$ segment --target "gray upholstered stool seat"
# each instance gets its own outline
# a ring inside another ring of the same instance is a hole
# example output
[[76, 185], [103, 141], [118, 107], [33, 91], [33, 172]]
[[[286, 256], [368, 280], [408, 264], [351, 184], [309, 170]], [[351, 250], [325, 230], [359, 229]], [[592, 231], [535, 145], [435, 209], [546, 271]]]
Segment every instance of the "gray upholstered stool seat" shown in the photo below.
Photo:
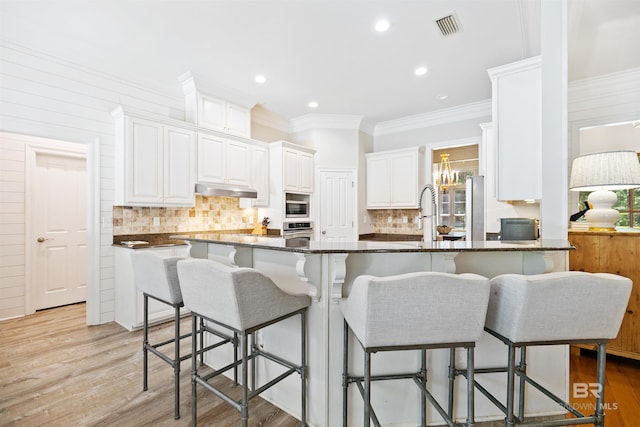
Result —
[[[242, 427], [246, 427], [248, 422], [248, 401], [295, 372], [301, 376], [301, 425], [306, 427], [306, 311], [311, 302], [308, 296], [288, 294], [281, 290], [266, 276], [254, 269], [248, 268], [233, 268], [210, 260], [198, 259], [188, 259], [178, 262], [178, 269], [185, 306], [191, 311], [194, 324], [199, 317], [238, 334], [240, 342], [240, 360], [207, 375], [201, 375], [194, 360], [192, 368], [192, 425], [197, 425], [196, 385], [199, 384], [215, 394], [240, 411]], [[277, 356], [268, 353], [253, 343], [253, 334], [264, 327], [297, 315], [301, 316], [301, 343], [300, 364], [295, 364]], [[241, 369], [242, 396], [238, 401], [207, 381], [239, 365]], [[256, 388], [256, 360], [258, 356], [287, 368], [286, 372], [263, 386]], [[251, 361], [251, 384], [249, 384], [249, 361]], [[249, 339], [251, 335], [252, 343], [249, 349]]]
[[[177, 270], [177, 262], [183, 259], [179, 257], [164, 258], [149, 252], [135, 251], [131, 256], [136, 287], [143, 295], [143, 390], [148, 390], [148, 352], [152, 353], [173, 367], [174, 373], [174, 413], [175, 419], [180, 418], [180, 389], [179, 385], [180, 367], [180, 362], [190, 358], [192, 354], [180, 355], [180, 340], [191, 337], [193, 333], [180, 334], [180, 310], [184, 305]], [[149, 298], [162, 302], [174, 308], [174, 334], [173, 338], [152, 344], [149, 341]], [[224, 340], [217, 345], [232, 342], [232, 338], [205, 328], [202, 321], [198, 330], [200, 337], [200, 353], [203, 349], [203, 335], [205, 331], [215, 334]], [[173, 344], [174, 348], [173, 359], [160, 349], [169, 344]], [[195, 334], [192, 341], [196, 341]]]
[[[356, 382], [364, 398], [364, 425], [369, 427], [371, 420], [377, 425], [380, 424], [371, 406], [371, 381], [397, 379], [413, 379], [421, 391], [421, 426], [426, 425], [426, 398], [447, 422], [453, 422], [453, 403], [451, 390], [448, 411], [444, 410], [426, 388], [426, 350], [433, 348], [449, 348], [452, 355], [456, 348], [467, 348], [467, 369], [463, 372], [467, 377], [467, 424], [472, 425], [474, 421], [473, 408], [473, 350], [476, 342], [482, 334], [489, 295], [489, 280], [476, 274], [453, 274], [430, 272], [422, 272], [385, 277], [361, 276], [356, 278], [347, 297], [341, 301], [340, 307], [344, 316], [343, 401], [343, 427], [348, 425], [348, 385]], [[421, 371], [403, 374], [371, 375], [371, 354], [380, 351], [394, 351], [399, 350], [421, 350]], [[349, 329], [364, 350], [364, 376], [354, 376], [349, 371]]]
[[[630, 295], [632, 284], [628, 278], [605, 273], [557, 272], [529, 276], [514, 274], [500, 275], [491, 280], [491, 292], [485, 328], [487, 332], [501, 340], [508, 346], [507, 368], [477, 369], [475, 373], [496, 372], [508, 372], [507, 397], [506, 408], [493, 397], [493, 401], [506, 414], [505, 425], [524, 424], [524, 387], [525, 381], [567, 409], [577, 417], [545, 425], [593, 424], [597, 426], [604, 426], [604, 415], [602, 409], [605, 375], [606, 343], [617, 336]], [[597, 380], [601, 387], [596, 400], [595, 413], [587, 417], [526, 375], [526, 347], [538, 345], [571, 344], [573, 343], [598, 344], [598, 365]], [[514, 412], [515, 388], [515, 375], [519, 376], [519, 412], [517, 418]], [[520, 363], [516, 366], [515, 348], [520, 348]], [[491, 398], [487, 390], [477, 383], [479, 391]]]

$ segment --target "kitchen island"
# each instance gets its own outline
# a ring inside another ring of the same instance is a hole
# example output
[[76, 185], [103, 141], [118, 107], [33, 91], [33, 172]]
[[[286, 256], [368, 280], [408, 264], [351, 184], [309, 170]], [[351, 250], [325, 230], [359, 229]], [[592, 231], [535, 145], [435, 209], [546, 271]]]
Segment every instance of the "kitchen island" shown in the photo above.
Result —
[[[288, 247], [285, 239], [260, 236], [207, 233], [174, 236], [189, 243], [191, 257], [212, 259], [235, 265], [255, 268], [267, 275], [286, 292], [309, 295], [313, 298], [308, 317], [308, 421], [311, 426], [341, 426], [342, 402], [342, 341], [343, 319], [337, 301], [348, 294], [355, 277], [364, 274], [383, 276], [410, 272], [431, 271], [480, 274], [490, 278], [503, 273], [533, 274], [568, 270], [568, 251], [573, 248], [567, 240], [548, 240], [513, 242], [488, 241], [390, 242], [379, 241], [325, 242], [312, 241], [301, 247]], [[417, 388], [400, 381], [385, 381], [372, 387], [372, 402], [382, 424], [401, 425], [419, 425], [419, 394]], [[568, 399], [568, 347], [533, 348], [529, 351], [528, 370], [560, 396]], [[294, 358], [298, 348], [297, 323], [293, 321], [270, 326], [257, 337], [257, 343], [270, 351]], [[446, 402], [448, 350], [433, 350], [428, 353], [428, 387], [442, 402]], [[299, 383], [291, 377], [265, 393], [262, 397], [299, 418]], [[493, 367], [506, 365], [506, 348], [501, 342], [485, 334], [476, 347], [476, 367]], [[374, 356], [371, 360], [376, 373], [391, 373], [419, 363], [417, 352], [408, 351]], [[538, 416], [563, 414], [562, 408], [530, 392], [527, 396], [527, 415]], [[476, 421], [503, 419], [504, 415], [480, 394], [476, 392]], [[498, 396], [504, 396], [506, 374], [485, 374], [477, 378], [485, 387]], [[349, 425], [362, 425], [362, 402], [354, 386], [350, 392]], [[455, 413], [461, 418], [465, 416], [464, 387], [457, 387]], [[262, 365], [257, 367], [259, 379], [273, 378], [272, 367]], [[207, 361], [214, 367], [227, 362], [230, 353], [216, 355]], [[427, 419], [430, 424], [442, 424], [442, 420], [434, 409], [428, 408]], [[350, 353], [356, 367], [362, 360], [359, 346], [354, 345]], [[465, 361], [462, 351], [459, 355], [462, 367]]]

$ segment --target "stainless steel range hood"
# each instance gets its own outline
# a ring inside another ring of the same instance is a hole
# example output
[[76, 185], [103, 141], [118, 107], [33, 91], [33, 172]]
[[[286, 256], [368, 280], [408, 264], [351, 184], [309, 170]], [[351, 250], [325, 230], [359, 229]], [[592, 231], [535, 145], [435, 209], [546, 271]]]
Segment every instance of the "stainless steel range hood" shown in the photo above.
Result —
[[201, 183], [197, 183], [195, 187], [195, 192], [204, 196], [222, 196], [227, 197], [248, 198], [257, 199], [257, 191], [253, 189], [246, 187], [233, 186], [224, 184]]

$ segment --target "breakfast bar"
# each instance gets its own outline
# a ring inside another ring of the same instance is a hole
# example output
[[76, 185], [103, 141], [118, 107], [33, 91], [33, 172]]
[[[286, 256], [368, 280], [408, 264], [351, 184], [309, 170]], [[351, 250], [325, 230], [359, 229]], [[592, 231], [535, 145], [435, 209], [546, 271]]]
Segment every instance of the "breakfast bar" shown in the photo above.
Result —
[[[454, 273], [475, 273], [490, 278], [506, 273], [534, 274], [568, 270], [568, 252], [573, 246], [566, 240], [504, 241], [477, 241], [397, 242], [375, 241], [331, 242], [310, 241], [304, 246], [289, 247], [285, 239], [277, 237], [216, 233], [188, 233], [173, 237], [188, 242], [191, 257], [213, 259], [231, 265], [255, 268], [271, 278], [279, 287], [289, 293], [309, 295], [313, 300], [308, 312], [308, 401], [307, 420], [310, 426], [334, 426], [342, 424], [342, 338], [343, 318], [337, 302], [348, 294], [355, 278], [364, 274], [383, 276], [412, 272], [432, 271]], [[418, 403], [419, 395], [415, 389], [407, 390], [402, 382], [386, 381], [373, 387], [372, 398], [380, 421], [386, 425], [415, 425], [419, 423]], [[568, 370], [569, 352], [566, 346], [530, 349], [527, 368], [542, 379], [548, 387], [560, 396], [568, 397]], [[255, 339], [259, 346], [282, 356], [295, 357], [299, 347], [298, 335], [294, 332], [298, 324], [285, 322], [264, 329]], [[447, 389], [448, 350], [431, 350], [427, 355], [428, 387], [433, 395], [446, 401]], [[299, 381], [290, 377], [261, 396], [299, 419]], [[501, 342], [485, 333], [475, 348], [476, 369], [506, 365], [506, 348]], [[376, 369], [382, 373], [393, 373], [395, 367], [419, 366], [419, 357], [415, 350], [377, 356]], [[528, 392], [526, 416], [550, 416], [564, 414], [564, 408]], [[476, 422], [503, 419], [504, 415], [488, 400], [476, 392], [475, 412]], [[506, 379], [504, 373], [482, 375], [482, 385], [497, 396], [502, 396]], [[362, 425], [362, 400], [350, 398], [349, 425]], [[454, 412], [460, 419], [465, 418], [465, 397], [461, 386], [457, 388]], [[226, 363], [231, 354], [220, 353], [206, 361], [214, 367]], [[442, 424], [442, 420], [435, 410], [428, 408], [427, 421], [430, 425]], [[274, 375], [266, 366], [258, 365], [258, 379]], [[356, 368], [361, 360], [360, 348], [354, 347], [353, 363]], [[455, 357], [464, 366], [462, 352]]]

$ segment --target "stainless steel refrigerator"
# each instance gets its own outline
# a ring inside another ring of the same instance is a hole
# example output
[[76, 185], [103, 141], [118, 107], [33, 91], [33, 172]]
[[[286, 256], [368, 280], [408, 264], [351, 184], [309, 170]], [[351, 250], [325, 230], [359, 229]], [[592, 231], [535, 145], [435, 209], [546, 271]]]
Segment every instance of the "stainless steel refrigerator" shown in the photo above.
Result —
[[465, 212], [466, 218], [465, 223], [466, 235], [465, 237], [466, 241], [482, 241], [486, 240], [485, 229], [485, 185], [484, 176], [470, 176], [466, 178], [466, 184], [465, 188], [466, 194], [466, 207]]

